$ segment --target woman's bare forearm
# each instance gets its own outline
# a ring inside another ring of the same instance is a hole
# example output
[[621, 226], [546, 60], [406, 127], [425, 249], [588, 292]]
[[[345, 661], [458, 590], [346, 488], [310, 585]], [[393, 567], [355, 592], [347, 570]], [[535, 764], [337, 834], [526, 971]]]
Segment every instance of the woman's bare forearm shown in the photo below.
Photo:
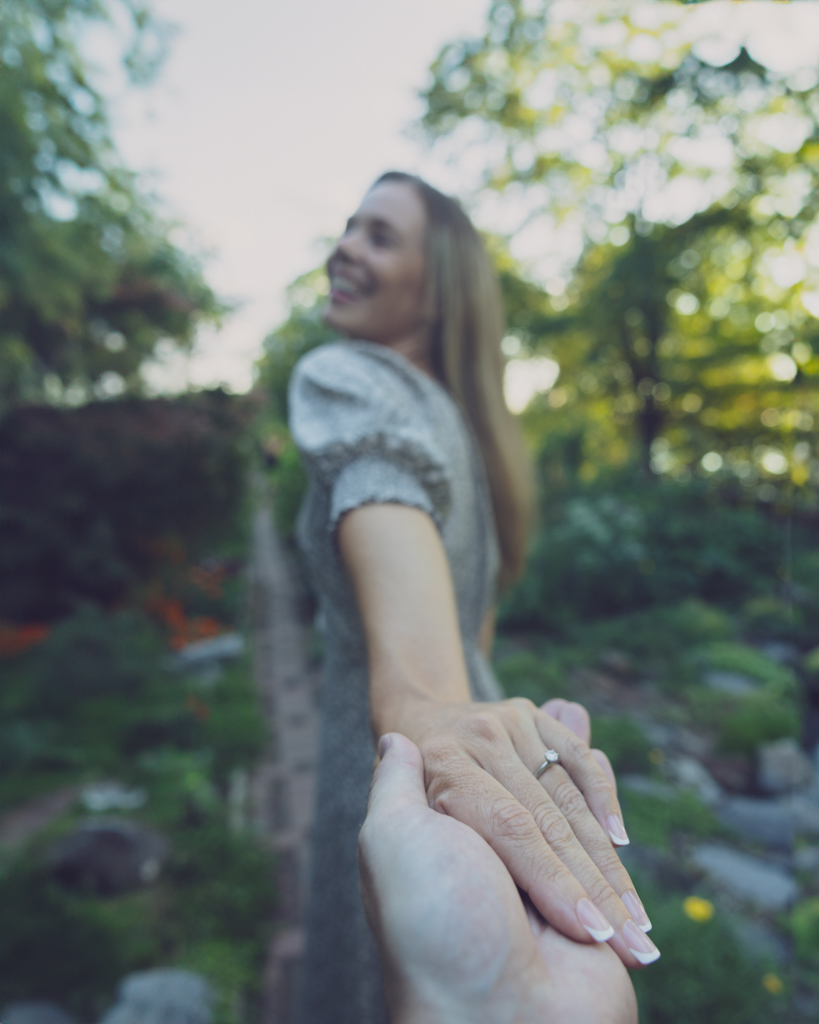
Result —
[[[339, 546], [354, 585], [366, 633], [369, 657], [371, 715], [376, 736], [389, 731], [404, 732], [429, 705], [461, 705], [471, 700], [448, 562], [439, 534], [429, 516], [415, 508], [396, 505], [366, 505], [347, 514], [339, 526]], [[397, 531], [402, 543], [395, 543]]]

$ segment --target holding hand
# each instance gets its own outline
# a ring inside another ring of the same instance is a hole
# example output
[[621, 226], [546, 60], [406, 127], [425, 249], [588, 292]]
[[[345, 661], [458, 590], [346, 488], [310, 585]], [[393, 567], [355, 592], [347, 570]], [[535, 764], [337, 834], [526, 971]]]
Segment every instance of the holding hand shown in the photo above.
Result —
[[432, 811], [426, 801], [422, 760], [417, 747], [400, 734], [388, 734], [379, 746], [382, 759], [373, 778], [368, 814], [359, 838], [359, 858], [365, 907], [381, 948], [389, 1003], [395, 1024], [442, 1024], [547, 1021], [552, 1024], [637, 1024], [634, 991], [622, 962], [606, 944], [577, 944], [548, 926], [530, 904], [528, 912], [508, 872], [495, 853], [474, 830], [451, 817]]

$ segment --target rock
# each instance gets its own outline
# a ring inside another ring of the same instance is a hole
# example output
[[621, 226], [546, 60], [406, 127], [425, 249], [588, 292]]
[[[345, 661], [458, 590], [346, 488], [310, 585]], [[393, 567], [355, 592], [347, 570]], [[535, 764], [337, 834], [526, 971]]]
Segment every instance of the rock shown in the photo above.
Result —
[[792, 815], [789, 810], [774, 800], [745, 797], [734, 797], [726, 800], [717, 810], [717, 815], [722, 823], [746, 838], [773, 849], [789, 851], [793, 848], [795, 833]]
[[790, 952], [787, 941], [774, 929], [759, 921], [743, 919], [732, 922], [734, 932], [739, 942], [757, 959], [770, 960], [780, 965], [786, 965], [790, 959]]
[[3, 1009], [0, 1018], [4, 1024], [76, 1024], [75, 1018], [57, 1004], [48, 1001], [26, 1000], [7, 1004]]
[[599, 662], [602, 667], [622, 678], [628, 678], [634, 673], [634, 665], [630, 656], [626, 653], [616, 649], [610, 648], [603, 651], [599, 657]]
[[49, 858], [54, 876], [67, 888], [89, 891], [102, 896], [109, 896], [131, 891], [155, 880], [168, 853], [168, 843], [158, 833], [129, 821], [115, 818], [86, 820], [73, 832], [61, 838], [53, 849]]
[[712, 752], [713, 742], [706, 737], [689, 729], [682, 727], [678, 729], [676, 739], [676, 745], [683, 754], [696, 758], [702, 762]]
[[819, 846], [806, 846], [796, 850], [794, 854], [794, 866], [796, 870], [805, 871], [819, 872]]
[[146, 790], [139, 788], [129, 789], [119, 782], [103, 782], [86, 786], [81, 792], [81, 800], [87, 810], [95, 812], [103, 812], [111, 810], [133, 810], [143, 806], [147, 798]]
[[781, 665], [793, 665], [797, 663], [799, 659], [799, 650], [795, 645], [784, 642], [775, 641], [759, 644], [759, 650], [772, 661]]
[[752, 758], [744, 755], [709, 754], [702, 758], [702, 762], [714, 779], [724, 788], [734, 793], [745, 793], [753, 788], [754, 774]]
[[667, 769], [668, 775], [684, 788], [694, 791], [706, 805], [713, 806], [721, 800], [722, 796], [721, 788], [715, 781], [704, 766], [695, 758], [684, 755], [668, 760]]
[[675, 795], [674, 787], [666, 783], [639, 774], [625, 774], [618, 777], [618, 784], [622, 787], [644, 795], [655, 797], [664, 800], [672, 800]]
[[226, 633], [213, 638], [192, 642], [176, 653], [173, 659], [173, 665], [180, 669], [190, 669], [203, 667], [211, 662], [229, 659], [240, 656], [245, 651], [245, 640], [239, 633]]
[[742, 696], [759, 691], [760, 687], [757, 681], [745, 675], [729, 671], [713, 670], [705, 673], [703, 677], [705, 683], [710, 689], [736, 696]]
[[819, 837], [819, 800], [814, 795], [801, 793], [794, 793], [780, 799], [780, 803], [787, 808], [792, 818], [795, 831], [798, 836], [813, 837]]
[[747, 902], [759, 910], [776, 911], [785, 909], [795, 902], [798, 895], [798, 886], [789, 873], [760, 859], [725, 846], [705, 842], [694, 849], [693, 859], [695, 864], [708, 874], [711, 879], [737, 898]]
[[766, 793], [783, 793], [809, 786], [814, 778], [811, 761], [793, 738], [785, 738], [760, 747], [758, 751], [757, 775], [760, 786]]
[[99, 1024], [210, 1024], [213, 1014], [214, 993], [210, 985], [201, 975], [185, 970], [170, 968], [161, 968], [128, 975], [120, 984], [115, 1005], [102, 1018]]

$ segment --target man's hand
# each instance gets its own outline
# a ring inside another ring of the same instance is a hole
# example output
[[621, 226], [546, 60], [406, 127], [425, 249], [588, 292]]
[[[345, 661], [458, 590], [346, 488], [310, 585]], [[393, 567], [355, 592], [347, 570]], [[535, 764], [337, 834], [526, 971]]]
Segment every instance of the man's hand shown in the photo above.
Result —
[[430, 809], [425, 795], [423, 765], [418, 747], [395, 732], [381, 739], [381, 759], [373, 779], [368, 812], [358, 843], [364, 905], [380, 945], [391, 1012], [395, 1024], [490, 1024], [537, 1022], [557, 1024], [637, 1024], [634, 990], [622, 962], [607, 944], [577, 944], [548, 926], [530, 904], [527, 909], [506, 868], [485, 840], [465, 824]]

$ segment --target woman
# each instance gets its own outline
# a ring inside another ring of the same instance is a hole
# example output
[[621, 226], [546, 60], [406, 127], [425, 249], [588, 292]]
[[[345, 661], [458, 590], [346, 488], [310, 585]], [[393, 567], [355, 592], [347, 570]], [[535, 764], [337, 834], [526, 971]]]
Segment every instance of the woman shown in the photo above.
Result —
[[290, 390], [291, 429], [312, 482], [300, 516], [299, 537], [320, 599], [326, 630], [319, 778], [302, 1006], [304, 1021], [361, 1022], [384, 1019], [379, 971], [358, 895], [355, 838], [365, 815], [373, 755], [372, 738], [393, 731], [409, 737], [422, 752], [429, 803], [482, 834], [546, 920], [575, 941], [608, 941], [628, 967], [648, 962], [660, 955], [644, 933], [651, 925], [612, 846], [628, 843], [612, 781], [585, 744], [558, 718], [584, 713], [559, 701], [553, 717], [524, 700], [504, 701], [485, 659], [490, 647], [497, 582], [512, 580], [522, 567], [531, 502], [525, 456], [502, 397], [501, 310], [498, 288], [480, 238], [459, 205], [416, 178], [392, 172], [376, 181], [329, 258], [330, 298], [324, 319], [349, 340], [320, 347], [300, 360]]

